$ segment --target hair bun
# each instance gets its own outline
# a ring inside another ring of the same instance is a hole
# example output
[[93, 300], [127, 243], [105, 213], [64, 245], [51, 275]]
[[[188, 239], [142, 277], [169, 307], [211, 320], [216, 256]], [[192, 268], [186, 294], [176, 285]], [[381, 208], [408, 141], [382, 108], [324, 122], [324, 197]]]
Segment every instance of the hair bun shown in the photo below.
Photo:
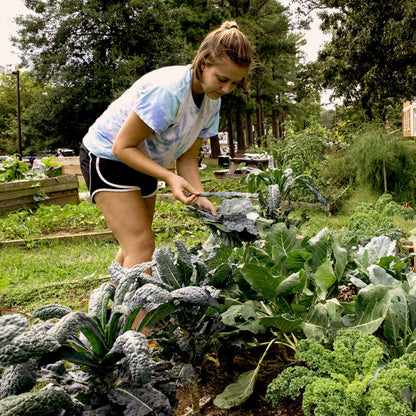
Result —
[[221, 29], [225, 30], [238, 29], [240, 29], [235, 21], [226, 21], [221, 25]]

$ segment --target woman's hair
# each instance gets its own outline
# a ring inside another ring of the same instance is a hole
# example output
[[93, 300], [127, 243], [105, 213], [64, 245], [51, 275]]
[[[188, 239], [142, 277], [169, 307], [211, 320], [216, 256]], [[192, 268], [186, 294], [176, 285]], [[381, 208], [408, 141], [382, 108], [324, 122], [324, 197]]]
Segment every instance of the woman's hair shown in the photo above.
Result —
[[202, 75], [201, 63], [204, 59], [207, 66], [214, 66], [218, 61], [224, 57], [228, 57], [231, 61], [240, 66], [249, 68], [253, 58], [253, 53], [251, 45], [247, 37], [240, 31], [236, 22], [232, 21], [226, 21], [217, 29], [209, 33], [202, 42], [192, 63], [192, 68], [197, 79], [201, 81]]

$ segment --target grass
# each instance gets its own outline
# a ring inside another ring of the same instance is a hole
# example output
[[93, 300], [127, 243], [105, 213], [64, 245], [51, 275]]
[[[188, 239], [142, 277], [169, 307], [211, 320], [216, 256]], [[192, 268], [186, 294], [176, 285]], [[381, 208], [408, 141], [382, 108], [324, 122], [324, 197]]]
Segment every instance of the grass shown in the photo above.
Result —
[[31, 248], [19, 246], [2, 248], [0, 255], [0, 281], [6, 282], [6, 287], [0, 291], [0, 308], [15, 308], [30, 312], [42, 304], [58, 302], [77, 309], [83, 306], [88, 298], [91, 287], [96, 287], [100, 278], [108, 274], [107, 268], [111, 263], [118, 248], [117, 244], [113, 242], [99, 243], [88, 241], [84, 241], [71, 244], [59, 242], [37, 244]]

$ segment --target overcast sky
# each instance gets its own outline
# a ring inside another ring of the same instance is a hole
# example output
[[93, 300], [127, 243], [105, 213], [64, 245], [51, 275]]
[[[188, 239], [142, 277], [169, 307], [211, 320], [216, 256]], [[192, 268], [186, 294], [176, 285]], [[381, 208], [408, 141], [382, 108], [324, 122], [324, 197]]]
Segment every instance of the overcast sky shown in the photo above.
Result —
[[17, 64], [19, 61], [15, 50], [13, 52], [11, 43], [9, 39], [16, 31], [16, 26], [13, 20], [14, 17], [20, 14], [24, 14], [28, 11], [21, 0], [0, 0], [1, 7], [0, 20], [0, 65], [5, 66], [9, 64]]

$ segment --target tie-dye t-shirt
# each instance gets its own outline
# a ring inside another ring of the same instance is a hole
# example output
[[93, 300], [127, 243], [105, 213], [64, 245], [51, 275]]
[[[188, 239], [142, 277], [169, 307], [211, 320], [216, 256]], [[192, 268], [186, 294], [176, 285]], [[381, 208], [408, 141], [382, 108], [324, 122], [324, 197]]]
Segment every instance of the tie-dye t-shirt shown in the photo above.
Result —
[[218, 131], [220, 100], [213, 100], [205, 95], [199, 109], [194, 102], [191, 88], [193, 72], [189, 65], [165, 67], [146, 74], [133, 84], [127, 91], [111, 104], [90, 128], [83, 140], [84, 145], [96, 156], [110, 159], [117, 160], [112, 151], [112, 146], [116, 136], [129, 114], [133, 111], [153, 130], [152, 134], [138, 146], [150, 159], [165, 167], [182, 155], [192, 146], [197, 137], [207, 138], [216, 135]]

